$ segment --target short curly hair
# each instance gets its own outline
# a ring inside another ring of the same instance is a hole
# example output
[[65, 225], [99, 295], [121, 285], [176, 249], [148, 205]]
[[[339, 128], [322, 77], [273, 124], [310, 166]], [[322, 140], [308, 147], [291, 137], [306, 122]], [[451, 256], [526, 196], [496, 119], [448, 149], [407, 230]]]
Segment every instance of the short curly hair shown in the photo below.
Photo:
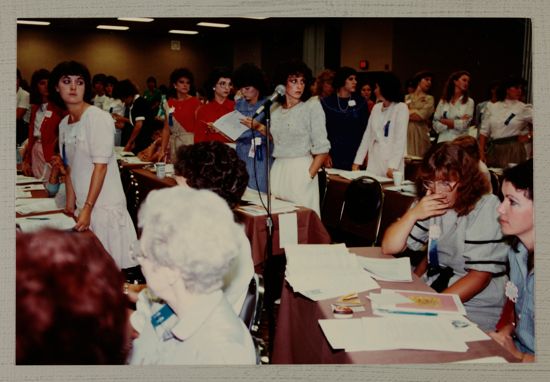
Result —
[[198, 190], [188, 187], [172, 187], [150, 192], [138, 212], [138, 224], [142, 231], [140, 239], [140, 248], [144, 256], [156, 264], [179, 270], [186, 289], [195, 294], [207, 294], [221, 289], [223, 285], [223, 278], [229, 269], [232, 260], [242, 252], [242, 226], [234, 221], [232, 212], [224, 200], [209, 190]]
[[42, 68], [35, 71], [32, 75], [31, 79], [30, 98], [30, 103], [38, 105], [42, 103], [42, 96], [39, 94], [38, 87], [39, 82], [45, 79], [49, 81], [50, 73], [47, 69]]
[[259, 100], [267, 94], [267, 80], [265, 75], [263, 71], [257, 66], [251, 63], [244, 63], [235, 70], [233, 74], [233, 81], [236, 88], [240, 89], [244, 87], [251, 86], [258, 90], [259, 94]]
[[352, 75], [357, 75], [357, 71], [353, 68], [344, 66], [337, 69], [334, 76], [332, 83], [334, 89], [338, 90], [343, 87], [344, 87], [346, 79], [348, 78]]
[[400, 81], [396, 75], [390, 72], [384, 72], [379, 75], [375, 81], [379, 88], [380, 93], [387, 101], [392, 102], [402, 102], [404, 97], [401, 89], [401, 85]]
[[16, 364], [124, 364], [129, 348], [128, 324], [126, 308], [126, 299], [123, 293], [124, 276], [96, 237], [91, 235], [49, 229], [31, 233], [18, 233], [16, 237]]
[[303, 62], [298, 60], [292, 60], [281, 63], [277, 68], [275, 76], [276, 83], [286, 86], [289, 76], [303, 76], [305, 84], [304, 92], [301, 97], [301, 101], [307, 100], [311, 95], [310, 86], [313, 80], [312, 73], [311, 69]]
[[420, 199], [427, 193], [422, 184], [426, 181], [445, 180], [457, 181], [457, 197], [453, 208], [459, 217], [466, 215], [473, 210], [476, 204], [484, 194], [490, 193], [489, 183], [488, 178], [480, 171], [479, 164], [480, 162], [467, 153], [461, 145], [448, 141], [434, 146], [426, 153], [421, 164], [416, 182], [417, 194]]
[[174, 88], [174, 84], [181, 78], [187, 78], [190, 83], [190, 89], [189, 94], [194, 96], [196, 94], [196, 90], [194, 82], [194, 77], [192, 73], [189, 69], [185, 68], [178, 68], [173, 71], [170, 75], [169, 82], [170, 82], [169, 91], [169, 97], [175, 97], [176, 93]]
[[215, 93], [213, 89], [218, 82], [220, 78], [232, 78], [232, 71], [227, 68], [219, 67], [221, 68], [216, 68], [209, 74], [208, 78], [205, 82], [204, 87], [204, 91], [208, 100], [210, 101], [214, 99]]
[[235, 208], [239, 203], [248, 183], [249, 177], [246, 168], [245, 162], [238, 157], [236, 151], [227, 145], [218, 141], [207, 141], [185, 146], [181, 146], [177, 151], [177, 158], [174, 164], [174, 170], [176, 175], [183, 176], [190, 187], [198, 189], [208, 189], [214, 192], [223, 198], [228, 204], [231, 209]]
[[85, 85], [84, 96], [83, 98], [85, 103], [91, 103], [92, 95], [91, 75], [88, 69], [84, 64], [74, 61], [65, 61], [60, 63], [52, 70], [48, 83], [49, 99], [62, 109], [66, 109], [66, 106], [59, 93], [56, 89], [60, 79], [64, 76], [77, 75], [83, 78]]

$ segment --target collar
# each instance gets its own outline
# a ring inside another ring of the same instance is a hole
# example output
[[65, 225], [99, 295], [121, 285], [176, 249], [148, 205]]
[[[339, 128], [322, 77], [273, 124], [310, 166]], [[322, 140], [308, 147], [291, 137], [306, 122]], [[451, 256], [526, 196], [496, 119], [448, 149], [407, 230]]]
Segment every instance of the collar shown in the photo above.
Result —
[[183, 341], [191, 337], [202, 325], [210, 316], [213, 311], [219, 304], [223, 296], [222, 290], [217, 290], [209, 294], [193, 295], [186, 304], [187, 308], [185, 312], [181, 312], [178, 316], [179, 319], [176, 325], [171, 329], [174, 336]]
[[[514, 261], [517, 265], [521, 272], [524, 279], [528, 276], [528, 250], [521, 241], [518, 244], [518, 252], [517, 252], [510, 248], [511, 257], [510, 261]], [[534, 267], [531, 271], [532, 272], [534, 271]]]

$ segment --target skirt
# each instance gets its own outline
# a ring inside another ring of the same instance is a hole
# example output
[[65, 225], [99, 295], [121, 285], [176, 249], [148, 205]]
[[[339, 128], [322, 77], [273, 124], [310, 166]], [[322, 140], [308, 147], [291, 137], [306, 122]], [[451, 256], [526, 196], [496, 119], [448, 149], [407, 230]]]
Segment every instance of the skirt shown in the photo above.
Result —
[[313, 160], [311, 156], [306, 157], [288, 158], [278, 158], [274, 161], [270, 172], [271, 180], [272, 195], [281, 199], [293, 202], [298, 205], [312, 209], [320, 216], [320, 200], [318, 180], [317, 174], [312, 180], [309, 174], [309, 168]]

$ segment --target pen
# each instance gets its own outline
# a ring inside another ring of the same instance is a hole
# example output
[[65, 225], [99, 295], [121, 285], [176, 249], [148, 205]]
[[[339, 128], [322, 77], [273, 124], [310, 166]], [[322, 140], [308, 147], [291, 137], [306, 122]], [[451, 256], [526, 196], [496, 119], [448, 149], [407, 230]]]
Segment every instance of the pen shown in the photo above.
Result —
[[29, 217], [25, 219], [29, 220], [50, 220], [50, 218], [40, 217]]
[[439, 313], [431, 312], [416, 312], [404, 311], [400, 311], [385, 309], [378, 309], [379, 311], [384, 313], [399, 314], [412, 315], [431, 316], [437, 316], [438, 314]]

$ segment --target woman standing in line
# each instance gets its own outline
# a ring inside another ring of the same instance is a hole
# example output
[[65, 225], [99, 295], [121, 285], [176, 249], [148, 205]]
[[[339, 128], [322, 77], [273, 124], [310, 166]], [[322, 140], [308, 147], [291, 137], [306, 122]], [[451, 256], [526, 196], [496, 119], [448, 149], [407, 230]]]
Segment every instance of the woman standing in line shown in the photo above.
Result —
[[229, 138], [218, 132], [214, 129], [212, 123], [224, 115], [233, 111], [235, 103], [228, 98], [233, 87], [231, 77], [231, 72], [226, 69], [216, 69], [210, 74], [205, 86], [206, 95], [208, 99], [208, 103], [199, 107], [196, 112], [195, 131], [195, 143], [214, 140], [226, 143], [231, 142]]
[[49, 101], [48, 82], [50, 72], [45, 69], [39, 69], [33, 73], [31, 80], [31, 91], [30, 96], [31, 110], [31, 114], [28, 132], [28, 143], [23, 160], [22, 166], [22, 170], [25, 175], [40, 178], [44, 177], [44, 181], [47, 181], [50, 171], [45, 172], [54, 154], [58, 136], [58, 127], [59, 123], [65, 114], [63, 110], [54, 103]]
[[112, 117], [106, 112], [90, 104], [91, 84], [89, 71], [83, 64], [73, 61], [67, 61], [57, 65], [52, 72], [49, 84], [49, 89], [53, 101], [68, 110], [68, 114], [59, 124], [59, 142], [60, 152], [64, 161], [68, 166], [70, 175], [66, 179], [66, 212], [77, 215], [77, 222], [74, 228], [78, 231], [92, 230], [121, 269], [137, 265], [130, 257], [130, 246], [136, 239], [136, 233], [131, 219], [126, 207], [126, 201], [114, 152], [114, 123]]
[[504, 199], [498, 208], [499, 220], [503, 234], [512, 236], [512, 246], [508, 253], [508, 257], [510, 265], [510, 281], [505, 290], [506, 296], [515, 303], [515, 314], [516, 322], [507, 324], [496, 332], [488, 334], [516, 357], [524, 362], [533, 362], [535, 357], [535, 326], [534, 285], [535, 281], [534, 268], [534, 250], [535, 240], [534, 236], [533, 201], [533, 160], [531, 159], [504, 171], [502, 190]]
[[167, 102], [164, 106], [166, 115], [162, 138], [161, 148], [155, 157], [158, 161], [169, 155], [172, 161], [175, 161], [177, 148], [182, 145], [194, 144], [195, 120], [195, 115], [196, 111], [201, 104], [200, 100], [195, 96], [194, 79], [193, 75], [187, 68], [181, 68], [173, 71], [170, 76], [170, 86], [173, 87], [172, 93], [174, 94]]
[[312, 99], [304, 103], [309, 97], [309, 86], [312, 79], [311, 71], [302, 61], [291, 61], [278, 65], [277, 83], [285, 84], [285, 95], [282, 101], [274, 107], [272, 114], [272, 123], [271, 132], [275, 148], [273, 154], [276, 159], [271, 170], [272, 192], [274, 196], [281, 198], [312, 209], [320, 216], [319, 191], [317, 174], [328, 154], [330, 147], [325, 126], [325, 115], [318, 99]]
[[416, 74], [413, 79], [413, 84], [416, 88], [414, 92], [405, 96], [405, 102], [409, 109], [409, 121], [407, 135], [407, 154], [415, 156], [422, 157], [429, 148], [431, 144], [430, 139], [430, 130], [429, 121], [434, 111], [434, 101], [433, 96], [427, 94], [431, 87], [433, 74], [427, 71], [423, 71]]
[[355, 153], [358, 148], [368, 122], [369, 113], [367, 105], [363, 97], [356, 94], [357, 78], [357, 73], [354, 69], [347, 67], [337, 69], [333, 82], [336, 92], [320, 100], [326, 117], [326, 127], [328, 136], [331, 146], [330, 154], [325, 161], [325, 167], [350, 170], [353, 163]]
[[406, 153], [407, 137], [407, 128], [409, 116], [407, 105], [403, 101], [398, 78], [391, 73], [384, 73], [376, 80], [375, 94], [379, 102], [375, 105], [369, 118], [368, 125], [354, 159], [352, 170], [358, 170], [363, 163], [367, 162], [367, 171], [375, 175], [393, 178], [393, 172], [397, 170], [404, 173], [404, 157]]
[[468, 129], [474, 114], [474, 100], [468, 96], [468, 90], [471, 77], [469, 72], [462, 70], [452, 73], [449, 77], [444, 87], [441, 99], [437, 106], [433, 120], [433, 128], [439, 135], [438, 142], [450, 141], [459, 136], [468, 134]]

